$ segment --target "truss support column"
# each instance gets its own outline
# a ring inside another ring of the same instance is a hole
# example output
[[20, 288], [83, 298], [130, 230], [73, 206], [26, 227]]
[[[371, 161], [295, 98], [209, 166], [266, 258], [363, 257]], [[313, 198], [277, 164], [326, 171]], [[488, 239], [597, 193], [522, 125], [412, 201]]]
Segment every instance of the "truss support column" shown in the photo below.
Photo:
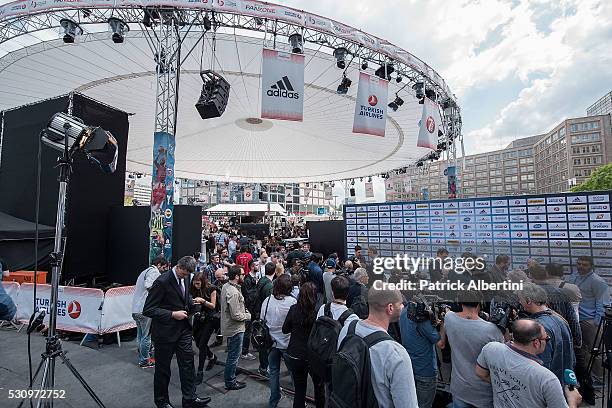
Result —
[[170, 262], [172, 261], [172, 239], [174, 207], [173, 203], [174, 195], [174, 161], [178, 83], [180, 64], [179, 54], [180, 42], [177, 19], [175, 11], [171, 9], [160, 9], [159, 14], [159, 23], [147, 31], [152, 45], [156, 67], [156, 89], [152, 179], [150, 230], [150, 243], [149, 262], [161, 255]]

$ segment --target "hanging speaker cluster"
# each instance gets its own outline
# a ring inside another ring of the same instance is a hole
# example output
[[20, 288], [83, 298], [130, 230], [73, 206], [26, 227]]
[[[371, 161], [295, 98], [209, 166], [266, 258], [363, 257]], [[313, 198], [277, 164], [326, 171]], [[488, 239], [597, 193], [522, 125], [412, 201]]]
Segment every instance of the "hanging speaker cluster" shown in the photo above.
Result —
[[199, 113], [202, 119], [206, 119], [220, 117], [225, 111], [228, 101], [230, 89], [230, 84], [219, 74], [211, 70], [200, 71], [200, 73], [203, 83], [201, 95], [195, 106]]

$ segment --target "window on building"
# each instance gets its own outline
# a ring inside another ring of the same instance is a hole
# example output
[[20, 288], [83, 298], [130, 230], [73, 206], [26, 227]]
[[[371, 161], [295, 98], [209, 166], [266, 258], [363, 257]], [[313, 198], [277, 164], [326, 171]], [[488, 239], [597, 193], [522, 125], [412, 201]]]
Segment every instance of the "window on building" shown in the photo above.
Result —
[[532, 174], [523, 174], [525, 175], [521, 175], [521, 181], [535, 180], [534, 179], [534, 175]]
[[531, 157], [527, 157], [529, 158], [523, 158], [519, 159], [519, 163], [522, 164], [529, 164], [533, 163], [533, 158]]
[[530, 166], [522, 166], [521, 165], [520, 170], [522, 173], [527, 172], [533, 172], [534, 170], [534, 166], [532, 165], [528, 165]]
[[576, 132], [592, 130], [599, 129], [600, 123], [599, 125], [599, 121], [594, 121], [590, 122], [586, 122], [573, 124], [570, 125], [570, 132], [572, 133]]
[[506, 176], [504, 179], [505, 183], [515, 182], [518, 181], [518, 176]]
[[561, 138], [565, 137], [566, 133], [566, 129], [567, 128], [563, 127], [559, 130], [559, 134], [560, 138]]
[[481, 164], [476, 166], [476, 171], [480, 171], [487, 170], [487, 165], [485, 164]]
[[499, 154], [492, 154], [494, 155], [489, 155], [488, 158], [489, 162], [492, 162], [501, 160], [501, 155]]
[[481, 156], [483, 157], [479, 157], [475, 158], [475, 163], [478, 164], [487, 163], [487, 157], [485, 156]]
[[601, 146], [600, 144], [596, 144], [591, 146], [591, 150], [593, 153], [597, 153], [601, 152]]
[[510, 159], [517, 158], [518, 154], [516, 151], [511, 151], [513, 152], [507, 152], [503, 154], [503, 158], [506, 159]]
[[497, 169], [501, 168], [501, 162], [497, 161], [498, 162], [490, 162], [489, 165], [489, 169]]
[[506, 175], [510, 175], [517, 174], [518, 172], [518, 168], [516, 167], [512, 167], [514, 168], [507, 168], [504, 170], [505, 174]]
[[518, 163], [516, 159], [512, 160], [505, 160], [504, 163], [504, 167], [510, 167], [517, 166], [517, 162]]
[[577, 165], [581, 165], [582, 163], [580, 158], [576, 158], [573, 160], [573, 164], [576, 166]]

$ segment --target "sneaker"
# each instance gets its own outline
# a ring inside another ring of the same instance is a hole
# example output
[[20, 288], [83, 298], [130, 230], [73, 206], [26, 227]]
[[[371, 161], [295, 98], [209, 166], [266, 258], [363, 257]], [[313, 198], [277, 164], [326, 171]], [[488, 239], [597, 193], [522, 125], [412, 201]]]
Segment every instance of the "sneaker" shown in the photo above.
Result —
[[241, 357], [242, 359], [251, 361], [256, 359], [257, 357], [250, 353], [245, 353], [247, 354], [241, 354]]
[[268, 378], [269, 378], [269, 374], [267, 369], [258, 368], [258, 374], [263, 377]]
[[236, 382], [228, 387], [229, 386], [225, 386], [225, 390], [238, 390], [242, 389], [246, 387], [246, 385], [247, 384], [236, 381]]
[[148, 361], [144, 363], [139, 363], [139, 367], [143, 369], [154, 368], [155, 366], [155, 364]]
[[148, 359], [148, 361], [149, 363], [154, 365], [155, 363], [155, 358], [152, 357]]

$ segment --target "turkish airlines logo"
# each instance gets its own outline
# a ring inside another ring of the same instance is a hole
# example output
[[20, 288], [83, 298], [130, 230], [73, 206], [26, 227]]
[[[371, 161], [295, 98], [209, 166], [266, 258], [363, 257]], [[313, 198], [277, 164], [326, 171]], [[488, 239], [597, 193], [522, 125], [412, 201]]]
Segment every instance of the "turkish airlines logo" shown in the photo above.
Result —
[[81, 312], [81, 306], [79, 302], [75, 300], [69, 304], [68, 309], [68, 314], [72, 319], [76, 319], [80, 316]]
[[435, 130], [436, 126], [435, 121], [432, 116], [428, 116], [428, 117], [425, 124], [426, 128], [429, 133], [433, 133]]
[[300, 95], [299, 93], [295, 91], [288, 77], [283, 75], [282, 79], [271, 85], [270, 89], [266, 91], [267, 96], [273, 97], [277, 97], [293, 99], [299, 99]]
[[370, 95], [368, 98], [368, 104], [371, 106], [376, 106], [378, 102], [378, 97], [377, 99], [376, 95]]

